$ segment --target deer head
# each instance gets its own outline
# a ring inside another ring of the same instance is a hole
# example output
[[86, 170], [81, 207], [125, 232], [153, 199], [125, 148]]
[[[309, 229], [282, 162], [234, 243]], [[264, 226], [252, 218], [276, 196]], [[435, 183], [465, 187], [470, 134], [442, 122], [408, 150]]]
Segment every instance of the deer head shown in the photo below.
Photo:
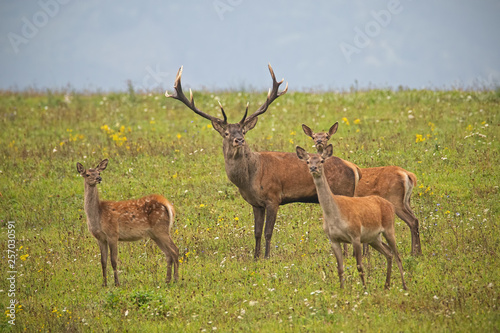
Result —
[[77, 163], [77, 171], [84, 177], [85, 181], [86, 184], [90, 186], [95, 186], [99, 183], [101, 183], [102, 179], [100, 176], [100, 172], [106, 169], [108, 163], [108, 159], [105, 159], [99, 163], [94, 169], [91, 168], [86, 170], [82, 164], [81, 163]]
[[325, 148], [327, 144], [329, 139], [335, 134], [338, 128], [338, 122], [337, 122], [333, 125], [332, 125], [328, 132], [324, 132], [314, 133], [307, 125], [303, 124], [302, 125], [303, 130], [306, 135], [312, 138], [314, 142], [318, 152], [322, 152], [324, 148]]
[[313, 154], [308, 154], [304, 149], [299, 146], [296, 147], [296, 152], [299, 159], [307, 163], [309, 170], [313, 177], [318, 178], [322, 176], [323, 172], [323, 165], [326, 160], [333, 155], [333, 147], [331, 143], [322, 151], [321, 155]]
[[230, 124], [227, 121], [227, 117], [221, 104], [219, 103], [223, 117], [222, 119], [212, 116], [200, 110], [195, 106], [192, 92], [190, 89], [190, 96], [189, 100], [183, 93], [181, 83], [181, 78], [183, 67], [180, 68], [177, 74], [174, 86], [174, 94], [165, 93], [165, 97], [170, 97], [179, 100], [197, 114], [211, 121], [213, 128], [224, 138], [224, 150], [229, 149], [234, 149], [238, 150], [245, 146], [245, 134], [255, 127], [258, 119], [257, 117], [265, 112], [273, 101], [280, 96], [286, 93], [288, 89], [288, 83], [283, 91], [278, 92], [279, 86], [283, 83], [284, 79], [277, 83], [271, 64], [268, 65], [273, 82], [273, 87], [269, 89], [267, 99], [261, 107], [251, 115], [247, 117], [249, 105], [248, 103], [243, 117], [238, 123]]

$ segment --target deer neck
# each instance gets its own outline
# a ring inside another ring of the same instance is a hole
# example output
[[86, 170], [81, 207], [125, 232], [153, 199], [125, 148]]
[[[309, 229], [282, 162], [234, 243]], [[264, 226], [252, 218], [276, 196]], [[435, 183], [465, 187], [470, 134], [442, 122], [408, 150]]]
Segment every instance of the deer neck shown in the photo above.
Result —
[[325, 219], [330, 218], [336, 219], [340, 218], [340, 211], [338, 206], [335, 200], [334, 201], [334, 196], [330, 188], [325, 174], [322, 171], [321, 176], [313, 176], [313, 178], [316, 188], [319, 202], [323, 211], [324, 217]]
[[100, 215], [101, 215], [100, 208], [100, 204], [97, 186], [91, 186], [85, 183], [85, 189], [84, 208], [87, 218], [87, 222], [89, 230], [93, 235], [101, 230], [101, 226]]
[[257, 170], [258, 160], [257, 154], [251, 151], [247, 145], [237, 148], [225, 142], [224, 143], [223, 148], [226, 173], [230, 181], [238, 187], [241, 188], [249, 185], [253, 178]]

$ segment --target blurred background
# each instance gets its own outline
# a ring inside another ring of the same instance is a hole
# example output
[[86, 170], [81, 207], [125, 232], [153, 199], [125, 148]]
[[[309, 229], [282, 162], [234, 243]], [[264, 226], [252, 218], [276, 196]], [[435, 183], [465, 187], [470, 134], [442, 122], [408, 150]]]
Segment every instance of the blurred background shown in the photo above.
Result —
[[183, 84], [196, 89], [267, 90], [271, 83], [266, 64], [271, 63], [278, 79], [285, 78], [292, 90], [316, 91], [325, 90], [346, 90], [354, 88], [417, 88], [438, 89], [469, 88], [480, 89], [497, 87], [500, 79], [500, 0], [473, 1], [459, 0], [427, 1], [396, 0], [354, 1], [325, 0], [310, 2], [294, 0], [264, 1], [237, 0], [177, 1], [119, 1], [35, 0], [25, 1], [3, 0], [0, 4], [0, 50], [1, 64], [0, 89], [68, 89], [80, 91], [124, 91], [130, 81], [135, 89], [151, 91], [171, 89], [178, 68], [184, 64]]

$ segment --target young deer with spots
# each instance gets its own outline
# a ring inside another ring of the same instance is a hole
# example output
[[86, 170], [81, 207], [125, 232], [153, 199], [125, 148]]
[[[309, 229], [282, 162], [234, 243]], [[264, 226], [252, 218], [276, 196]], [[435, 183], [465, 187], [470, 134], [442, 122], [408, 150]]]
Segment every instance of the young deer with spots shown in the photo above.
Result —
[[[244, 115], [239, 123], [229, 124], [225, 113], [221, 105], [221, 110], [224, 120], [210, 115], [198, 109], [195, 105], [192, 93], [189, 99], [183, 93], [181, 84], [182, 66], [178, 71], [174, 86], [174, 93], [165, 96], [179, 100], [198, 115], [211, 121], [213, 127], [223, 138], [223, 150], [226, 174], [231, 182], [237, 186], [242, 197], [253, 207], [254, 219], [255, 249], [254, 258], [258, 258], [260, 254], [261, 240], [265, 221], [265, 257], [269, 258], [271, 246], [271, 240], [279, 206], [294, 202], [301, 202], [318, 203], [315, 186], [305, 166], [299, 161], [294, 153], [278, 152], [253, 152], [245, 140], [246, 133], [254, 128], [260, 115], [264, 113], [273, 101], [287, 92], [288, 86], [282, 91], [277, 91], [284, 80], [277, 82], [271, 66], [269, 64], [269, 70], [273, 81], [273, 85], [268, 94], [267, 99], [259, 109], [247, 117], [248, 104]], [[329, 182], [336, 194], [353, 196], [357, 180], [359, 179], [358, 168], [348, 164], [340, 158], [332, 157], [325, 166], [325, 171]]]
[[[362, 197], [372, 195], [377, 195], [383, 197], [394, 205], [396, 215], [406, 223], [410, 229], [411, 233], [411, 251], [412, 255], [418, 255], [422, 254], [419, 231], [419, 221], [411, 209], [410, 202], [413, 188], [417, 182], [415, 174], [397, 166], [387, 166], [383, 167], [361, 168], [362, 178], [356, 186], [355, 196]], [[331, 136], [337, 131], [338, 123], [335, 123], [328, 132], [323, 132], [315, 133], [307, 126], [303, 124], [302, 127], [306, 135], [312, 138], [319, 153], [323, 150]]]
[[[403, 288], [406, 289], [402, 265], [398, 252], [396, 244], [394, 222], [395, 218], [393, 204], [378, 196], [356, 197], [335, 196], [328, 185], [324, 170], [324, 164], [333, 153], [333, 148], [331, 144], [324, 148], [321, 155], [309, 154], [301, 147], [296, 148], [297, 156], [307, 164], [317, 190], [318, 197], [323, 213], [323, 228], [329, 239], [338, 264], [338, 271], [341, 289], [344, 285], [343, 272], [343, 257], [340, 243], [352, 243], [359, 273], [364, 287], [366, 287], [362, 262], [362, 256], [361, 243], [367, 243], [386, 257], [387, 261], [387, 270], [385, 287], [389, 289], [391, 276], [393, 258], [395, 258], [401, 275]], [[381, 235], [383, 235], [389, 245], [382, 242]]]
[[87, 218], [88, 229], [97, 240], [99, 244], [103, 277], [103, 286], [107, 285], [106, 271], [108, 251], [109, 246], [112, 267], [114, 272], [115, 285], [119, 286], [119, 282], [117, 269], [118, 241], [135, 241], [150, 237], [164, 253], [167, 259], [167, 273], [166, 282], [170, 283], [172, 272], [172, 263], [174, 267], [174, 279], [178, 281], [178, 258], [179, 252], [171, 237], [171, 231], [175, 215], [174, 207], [167, 199], [160, 195], [151, 195], [138, 199], [123, 201], [99, 201], [97, 186], [102, 180], [100, 172], [106, 169], [109, 160], [105, 159], [98, 164], [96, 168], [85, 169], [82, 164], [77, 163], [77, 170], [84, 178], [85, 183], [84, 202], [84, 207]]

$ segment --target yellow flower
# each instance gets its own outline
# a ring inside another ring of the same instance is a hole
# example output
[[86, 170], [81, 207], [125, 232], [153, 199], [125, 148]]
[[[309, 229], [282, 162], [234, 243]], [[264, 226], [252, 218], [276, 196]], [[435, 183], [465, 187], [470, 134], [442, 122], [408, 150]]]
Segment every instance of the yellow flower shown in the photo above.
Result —
[[469, 124], [466, 129], [468, 131], [472, 131], [473, 130], [473, 126], [470, 124]]
[[240, 219], [238, 217], [234, 217], [234, 220], [237, 221]]
[[200, 207], [201, 208], [205, 207], [205, 204], [200, 204], [199, 208]]
[[25, 261], [29, 256], [29, 254], [26, 254], [21, 256], [20, 255], [20, 259], [23, 261]]
[[179, 139], [183, 136], [179, 133], [177, 135], [178, 140]]
[[360, 124], [360, 119], [358, 118], [354, 120], [354, 124]]
[[344, 122], [348, 127], [350, 124], [347, 118], [345, 117], [342, 118], [342, 122]]
[[290, 134], [291, 135], [296, 135], [296, 132], [295, 131], [291, 131]]
[[425, 141], [425, 139], [422, 135], [418, 134], [416, 134], [416, 141], [415, 141], [416, 143]]

